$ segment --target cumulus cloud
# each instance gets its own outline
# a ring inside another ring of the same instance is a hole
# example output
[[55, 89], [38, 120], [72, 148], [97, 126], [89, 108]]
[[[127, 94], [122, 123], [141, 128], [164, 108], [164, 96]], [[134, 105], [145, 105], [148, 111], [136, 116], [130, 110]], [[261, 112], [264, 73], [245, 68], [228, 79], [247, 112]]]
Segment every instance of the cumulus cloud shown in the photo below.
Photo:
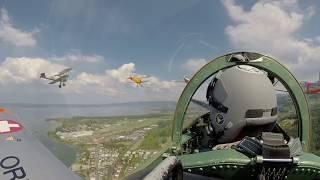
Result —
[[182, 87], [180, 86], [182, 85], [176, 82], [172, 81], [170, 81], [160, 80], [159, 78], [152, 76], [147, 79], [147, 81], [146, 86], [150, 88], [152, 90], [157, 92], [165, 90], [165, 91], [168, 90], [176, 90], [176, 88]]
[[58, 64], [53, 63], [45, 59], [39, 58], [32, 58], [24, 57], [16, 58], [12, 57], [8, 57], [1, 63], [0, 68], [0, 82], [4, 84], [8, 84], [13, 83], [17, 84], [26, 83], [31, 83], [35, 80], [38, 80], [39, 78], [40, 73], [44, 72], [53, 74], [66, 68], [64, 65]]
[[120, 68], [112, 69], [106, 69], [104, 74], [86, 74], [86, 76], [91, 78], [95, 81], [92, 82], [97, 82], [96, 84], [106, 85], [103, 83], [106, 83], [115, 87], [117, 86], [117, 83], [119, 83], [118, 86], [122, 84], [132, 84], [134, 88], [135, 85], [127, 78], [131, 75], [139, 76], [141, 77], [145, 77], [144, 79], [147, 81], [144, 85], [144, 87], [150, 90], [158, 91], [162, 89], [168, 89], [173, 88], [178, 86], [176, 82], [160, 80], [160, 79], [154, 76], [147, 76], [146, 78], [145, 75], [139, 74], [134, 71], [136, 71], [135, 64], [131, 62], [131, 63], [124, 64], [119, 67]]
[[24, 31], [17, 28], [13, 25], [6, 9], [2, 8], [1, 7], [0, 14], [0, 39], [2, 42], [9, 43], [15, 46], [24, 47], [32, 47], [36, 45], [36, 43], [35, 34], [39, 32], [39, 28], [38, 30], [37, 28], [32, 31]]
[[67, 53], [69, 54], [59, 57], [38, 58], [26, 57], [7, 57], [0, 65], [0, 83], [10, 83], [12, 82], [17, 84], [22, 83], [30, 83], [35, 80], [39, 79], [39, 74], [43, 72], [49, 75], [53, 75], [70, 66], [70, 65], [77, 64], [81, 63], [82, 65], [85, 63], [98, 63], [103, 61], [105, 57], [98, 55], [84, 55], [80, 53]]
[[133, 63], [127, 63], [129, 64], [124, 64], [120, 67], [118, 69], [106, 70], [106, 75], [110, 75], [113, 78], [117, 80], [122, 83], [126, 83], [128, 81], [127, 78], [131, 75], [133, 74], [136, 69], [135, 68], [135, 64]]
[[249, 10], [245, 10], [243, 6], [237, 4], [232, 0], [225, 0], [223, 3], [232, 21], [232, 25], [226, 27], [225, 31], [231, 43], [237, 50], [254, 51], [261, 52], [280, 59], [282, 63], [286, 64], [300, 78], [308, 78], [314, 73], [318, 71], [320, 51], [320, 47], [314, 42], [317, 41], [317, 37], [311, 38], [298, 38], [295, 33], [302, 29], [303, 25], [309, 18], [315, 14], [315, 11], [313, 7], [306, 8], [305, 10], [301, 10], [296, 0], [274, 1], [257, 1]]
[[189, 59], [183, 64], [182, 65], [183, 68], [188, 71], [192, 73], [195, 73], [196, 72], [202, 67], [206, 64], [207, 64], [207, 60], [201, 58], [199, 59]]
[[144, 98], [144, 100], [153, 100], [158, 98], [158, 100], [172, 100], [173, 96], [177, 98], [182, 89], [182, 84], [171, 81], [160, 80], [159, 78], [151, 75], [145, 80], [149, 81], [145, 83], [142, 88], [138, 88], [131, 82], [127, 79], [130, 75], [134, 74], [138, 76], [143, 76], [135, 72], [136, 68], [134, 63], [130, 63], [124, 64], [117, 68], [107, 68], [104, 72], [100, 73], [79, 72], [75, 69], [71, 73], [67, 85], [63, 88], [57, 91], [55, 85], [49, 86], [47, 80], [39, 79], [40, 73], [45, 72], [49, 77], [68, 67], [61, 63], [65, 61], [54, 61], [49, 58], [11, 57], [7, 57], [0, 65], [0, 85], [2, 86], [2, 90], [7, 89], [8, 92], [18, 91], [23, 94], [21, 91], [21, 87], [29, 87], [33, 89], [35, 98], [37, 95], [36, 91], [40, 90], [43, 92], [59, 94], [66, 94], [73, 95], [77, 94], [86, 97], [100, 96], [105, 97], [117, 97], [121, 100], [124, 101], [128, 99], [133, 100], [140, 100], [140, 98]]
[[61, 57], [56, 57], [50, 58], [54, 61], [62, 62], [62, 63], [66, 62], [77, 63], [99, 63], [104, 61], [104, 57], [100, 55], [95, 54], [91, 55], [85, 55], [79, 52], [71, 52], [73, 53], [69, 53]]
[[92, 93], [100, 95], [115, 96], [122, 94], [122, 93], [118, 88], [115, 83], [115, 81], [111, 78], [102, 74], [102, 75], [97, 74], [93, 74], [85, 72], [81, 72], [83, 73], [78, 74], [75, 78], [70, 80], [68, 84], [64, 90], [68, 93], [88, 94], [90, 96]]

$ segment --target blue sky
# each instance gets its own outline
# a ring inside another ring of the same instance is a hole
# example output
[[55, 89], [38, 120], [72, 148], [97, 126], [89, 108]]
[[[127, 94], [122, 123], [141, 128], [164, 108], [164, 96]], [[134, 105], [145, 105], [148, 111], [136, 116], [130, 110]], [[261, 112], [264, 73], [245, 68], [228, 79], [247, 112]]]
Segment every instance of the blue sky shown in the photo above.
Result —
[[[168, 100], [177, 99], [184, 85], [171, 81], [193, 73], [206, 62], [227, 52], [242, 50], [262, 52], [277, 58], [291, 69], [300, 80], [308, 79], [315, 80], [319, 71], [320, 38], [318, 18], [320, 9], [319, 1], [297, 1], [293, 0], [277, 1], [248, 1], [176, 0], [165, 0], [161, 1], [151, 0], [132, 1], [116, 0], [111, 1], [85, 0], [32, 0], [26, 1], [12, 0], [0, 1], [1, 12], [0, 27], [0, 71], [1, 83], [0, 98], [7, 102], [62, 103], [104, 103], [149, 100]], [[70, 82], [65, 89], [61, 90], [38, 79], [39, 72], [44, 71], [50, 74], [60, 70], [65, 67], [73, 67]], [[137, 89], [121, 78], [133, 73], [140, 74], [147, 74], [151, 76], [150, 84], [143, 88]], [[12, 98], [12, 93], [18, 94]]]
[[[108, 59], [107, 64], [112, 67], [116, 67], [128, 61], [134, 61], [137, 66], [147, 73], [157, 73], [164, 76], [169, 79], [178, 74], [168, 74], [168, 63], [177, 48], [184, 42], [187, 44], [176, 57], [179, 64], [187, 58], [194, 57], [212, 58], [217, 54], [218, 48], [222, 50], [229, 46], [227, 42], [220, 37], [225, 36], [223, 31], [228, 19], [226, 12], [223, 10], [223, 6], [220, 2], [206, 1], [150, 1], [148, 0], [136, 2], [128, 1], [96, 1], [74, 0], [69, 1], [59, 0], [57, 1], [6, 1], [3, 6], [8, 11], [10, 16], [21, 29], [31, 30], [36, 27], [42, 30], [36, 36], [38, 43], [37, 49], [33, 49], [27, 52], [23, 51], [23, 55], [40, 56], [62, 56], [67, 53], [74, 50], [80, 51], [84, 54], [98, 54], [103, 56]], [[205, 41], [216, 48], [207, 47], [199, 42], [200, 40]], [[156, 66], [161, 68], [154, 68]]]

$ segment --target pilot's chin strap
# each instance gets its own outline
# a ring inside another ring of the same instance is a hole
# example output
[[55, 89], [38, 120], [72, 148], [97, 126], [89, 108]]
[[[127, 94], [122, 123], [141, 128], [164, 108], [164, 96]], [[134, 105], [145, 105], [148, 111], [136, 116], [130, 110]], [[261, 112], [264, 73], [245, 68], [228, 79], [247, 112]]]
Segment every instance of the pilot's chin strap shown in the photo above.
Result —
[[246, 137], [237, 145], [233, 147], [235, 149], [251, 158], [255, 158], [257, 164], [259, 174], [258, 175], [258, 180], [283, 180], [289, 172], [293, 166], [295, 162], [295, 157], [302, 154], [302, 147], [300, 141], [296, 139], [291, 138], [288, 144], [281, 133], [263, 132], [260, 140], [254, 138]]

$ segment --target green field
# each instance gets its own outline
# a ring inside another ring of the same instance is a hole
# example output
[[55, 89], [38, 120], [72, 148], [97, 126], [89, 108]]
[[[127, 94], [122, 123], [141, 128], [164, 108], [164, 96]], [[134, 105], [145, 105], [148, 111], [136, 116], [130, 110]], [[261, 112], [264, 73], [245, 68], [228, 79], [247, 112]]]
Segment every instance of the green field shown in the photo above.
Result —
[[[170, 145], [171, 139], [173, 112], [164, 112], [155, 114], [128, 116], [104, 117], [78, 117], [49, 119], [59, 124], [55, 131], [49, 133], [50, 137], [67, 144], [71, 145], [76, 148], [78, 153], [77, 160], [72, 166], [72, 170], [76, 172], [86, 179], [99, 176], [99, 179], [118, 179], [128, 174], [147, 161], [158, 155], [164, 148]], [[292, 102], [288, 96], [283, 96], [278, 98], [278, 103], [279, 115], [278, 124], [291, 136], [298, 137], [298, 124], [294, 106]], [[311, 96], [307, 96], [308, 98], [312, 121], [312, 151], [320, 156], [320, 97], [316, 95]], [[187, 113], [186, 118], [195, 118], [201, 111], [196, 108], [191, 108]]]
[[99, 179], [115, 179], [123, 177], [141, 165], [147, 160], [157, 155], [161, 149], [170, 143], [171, 135], [171, 128], [173, 112], [163, 112], [158, 114], [128, 116], [106, 117], [83, 117], [61, 118], [51, 119], [48, 121], [53, 121], [59, 124], [55, 131], [49, 133], [50, 137], [76, 147], [78, 153], [77, 160], [72, 166], [72, 170], [76, 172], [86, 179], [99, 176]]

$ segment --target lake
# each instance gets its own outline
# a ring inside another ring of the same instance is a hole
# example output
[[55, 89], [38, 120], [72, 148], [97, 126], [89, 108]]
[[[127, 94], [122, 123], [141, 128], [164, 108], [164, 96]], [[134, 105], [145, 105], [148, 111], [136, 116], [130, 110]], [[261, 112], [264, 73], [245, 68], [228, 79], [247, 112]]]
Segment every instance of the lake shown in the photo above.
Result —
[[50, 118], [66, 117], [81, 116], [111, 116], [134, 115], [157, 113], [168, 110], [174, 110], [175, 106], [175, 102], [136, 102], [132, 103], [111, 104], [103, 105], [56, 105], [24, 104], [4, 104], [1, 106], [7, 109], [15, 114], [19, 120], [21, 122], [50, 150], [53, 154], [65, 164], [69, 166], [75, 161], [76, 157], [76, 151], [71, 147], [65, 144], [60, 143], [55, 141], [48, 137], [48, 132], [55, 130], [55, 124], [47, 121], [46, 120]]

